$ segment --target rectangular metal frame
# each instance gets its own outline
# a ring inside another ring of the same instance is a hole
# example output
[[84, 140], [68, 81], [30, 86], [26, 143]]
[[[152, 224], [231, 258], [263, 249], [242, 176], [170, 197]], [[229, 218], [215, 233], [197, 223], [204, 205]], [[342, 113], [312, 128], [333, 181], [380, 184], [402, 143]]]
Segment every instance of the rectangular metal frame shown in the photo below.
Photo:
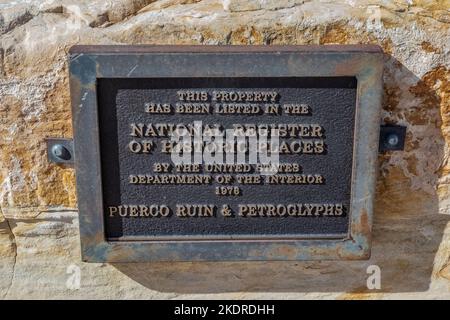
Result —
[[[293, 260], [366, 259], [370, 258], [373, 205], [379, 137], [382, 88], [382, 51], [378, 46], [366, 45], [346, 46], [73, 46], [70, 51], [70, 84], [74, 133], [75, 160], [82, 259], [88, 262], [192, 261], [197, 260]], [[357, 80], [357, 92], [349, 235], [346, 239], [254, 239], [248, 240], [106, 241], [104, 229], [99, 136], [98, 112], [96, 84], [98, 78], [194, 77], [310, 77], [356, 76]]]

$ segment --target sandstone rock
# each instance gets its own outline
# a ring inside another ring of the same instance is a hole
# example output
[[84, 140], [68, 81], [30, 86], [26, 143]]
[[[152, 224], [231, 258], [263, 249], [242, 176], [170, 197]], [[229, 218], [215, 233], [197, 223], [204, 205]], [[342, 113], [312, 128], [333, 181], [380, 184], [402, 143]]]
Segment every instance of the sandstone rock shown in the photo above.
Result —
[[19, 5], [11, 7], [5, 7], [3, 8], [0, 3], [0, 8], [2, 9], [0, 17], [0, 35], [8, 32], [16, 27], [24, 24], [33, 18], [33, 15], [31, 11], [27, 6], [23, 5]]
[[172, 6], [182, 4], [180, 5], [186, 4], [190, 4], [199, 2], [202, 0], [159, 0], [161, 1], [156, 1], [139, 10], [138, 13], [141, 13], [154, 10], [159, 10]]
[[302, 4], [306, 1], [304, 0], [283, 0], [279, 1], [273, 0], [258, 0], [254, 1], [238, 0], [223, 0], [223, 6], [225, 10], [233, 12], [245, 11], [264, 10], [275, 10], [285, 8], [290, 8], [297, 5]]

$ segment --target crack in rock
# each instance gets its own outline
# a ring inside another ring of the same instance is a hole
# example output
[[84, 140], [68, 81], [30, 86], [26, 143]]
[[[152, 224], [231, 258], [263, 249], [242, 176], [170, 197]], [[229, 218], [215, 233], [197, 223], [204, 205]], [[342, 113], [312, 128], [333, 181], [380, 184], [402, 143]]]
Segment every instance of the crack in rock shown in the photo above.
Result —
[[15, 270], [17, 259], [17, 249], [16, 238], [10, 223], [8, 219], [4, 217], [0, 207], [0, 225], [2, 224], [2, 220], [4, 221], [3, 222], [6, 227], [5, 229], [9, 236], [11, 243], [11, 247], [13, 251], [13, 255], [12, 260], [13, 258], [12, 267], [12, 271], [10, 280], [5, 292], [2, 297], [3, 299], [7, 298], [7, 297], [14, 282], [15, 276]]

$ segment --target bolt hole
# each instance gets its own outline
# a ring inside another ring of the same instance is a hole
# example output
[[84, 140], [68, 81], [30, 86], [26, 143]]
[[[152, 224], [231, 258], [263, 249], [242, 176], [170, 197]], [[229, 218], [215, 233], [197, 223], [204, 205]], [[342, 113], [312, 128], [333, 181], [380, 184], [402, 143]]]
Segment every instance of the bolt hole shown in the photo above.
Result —
[[70, 152], [67, 148], [60, 144], [55, 144], [52, 148], [51, 150], [53, 155], [58, 159], [65, 161], [67, 161], [71, 159], [71, 157], [72, 157]]

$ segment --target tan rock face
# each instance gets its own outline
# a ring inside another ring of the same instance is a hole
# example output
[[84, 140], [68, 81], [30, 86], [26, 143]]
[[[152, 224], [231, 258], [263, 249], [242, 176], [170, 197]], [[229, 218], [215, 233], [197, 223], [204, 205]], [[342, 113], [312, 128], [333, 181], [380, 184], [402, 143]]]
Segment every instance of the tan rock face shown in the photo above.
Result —
[[[168, 298], [175, 297], [281, 298], [378, 298], [409, 297], [450, 298], [449, 266], [450, 262], [450, 170], [448, 145], [450, 141], [450, 62], [449, 1], [331, 1], [162, 0], [78, 1], [72, 0], [0, 1], [0, 296], [9, 298], [30, 297]], [[352, 44], [359, 43], [379, 44], [385, 51], [383, 122], [406, 125], [408, 129], [405, 151], [381, 155], [375, 207], [374, 248], [371, 260], [362, 262], [240, 263], [200, 263], [101, 265], [80, 263], [79, 254], [74, 170], [47, 163], [45, 137], [72, 137], [70, 102], [67, 75], [67, 49], [74, 44]], [[371, 292], [366, 286], [368, 265], [378, 265], [382, 273], [382, 288]]]

